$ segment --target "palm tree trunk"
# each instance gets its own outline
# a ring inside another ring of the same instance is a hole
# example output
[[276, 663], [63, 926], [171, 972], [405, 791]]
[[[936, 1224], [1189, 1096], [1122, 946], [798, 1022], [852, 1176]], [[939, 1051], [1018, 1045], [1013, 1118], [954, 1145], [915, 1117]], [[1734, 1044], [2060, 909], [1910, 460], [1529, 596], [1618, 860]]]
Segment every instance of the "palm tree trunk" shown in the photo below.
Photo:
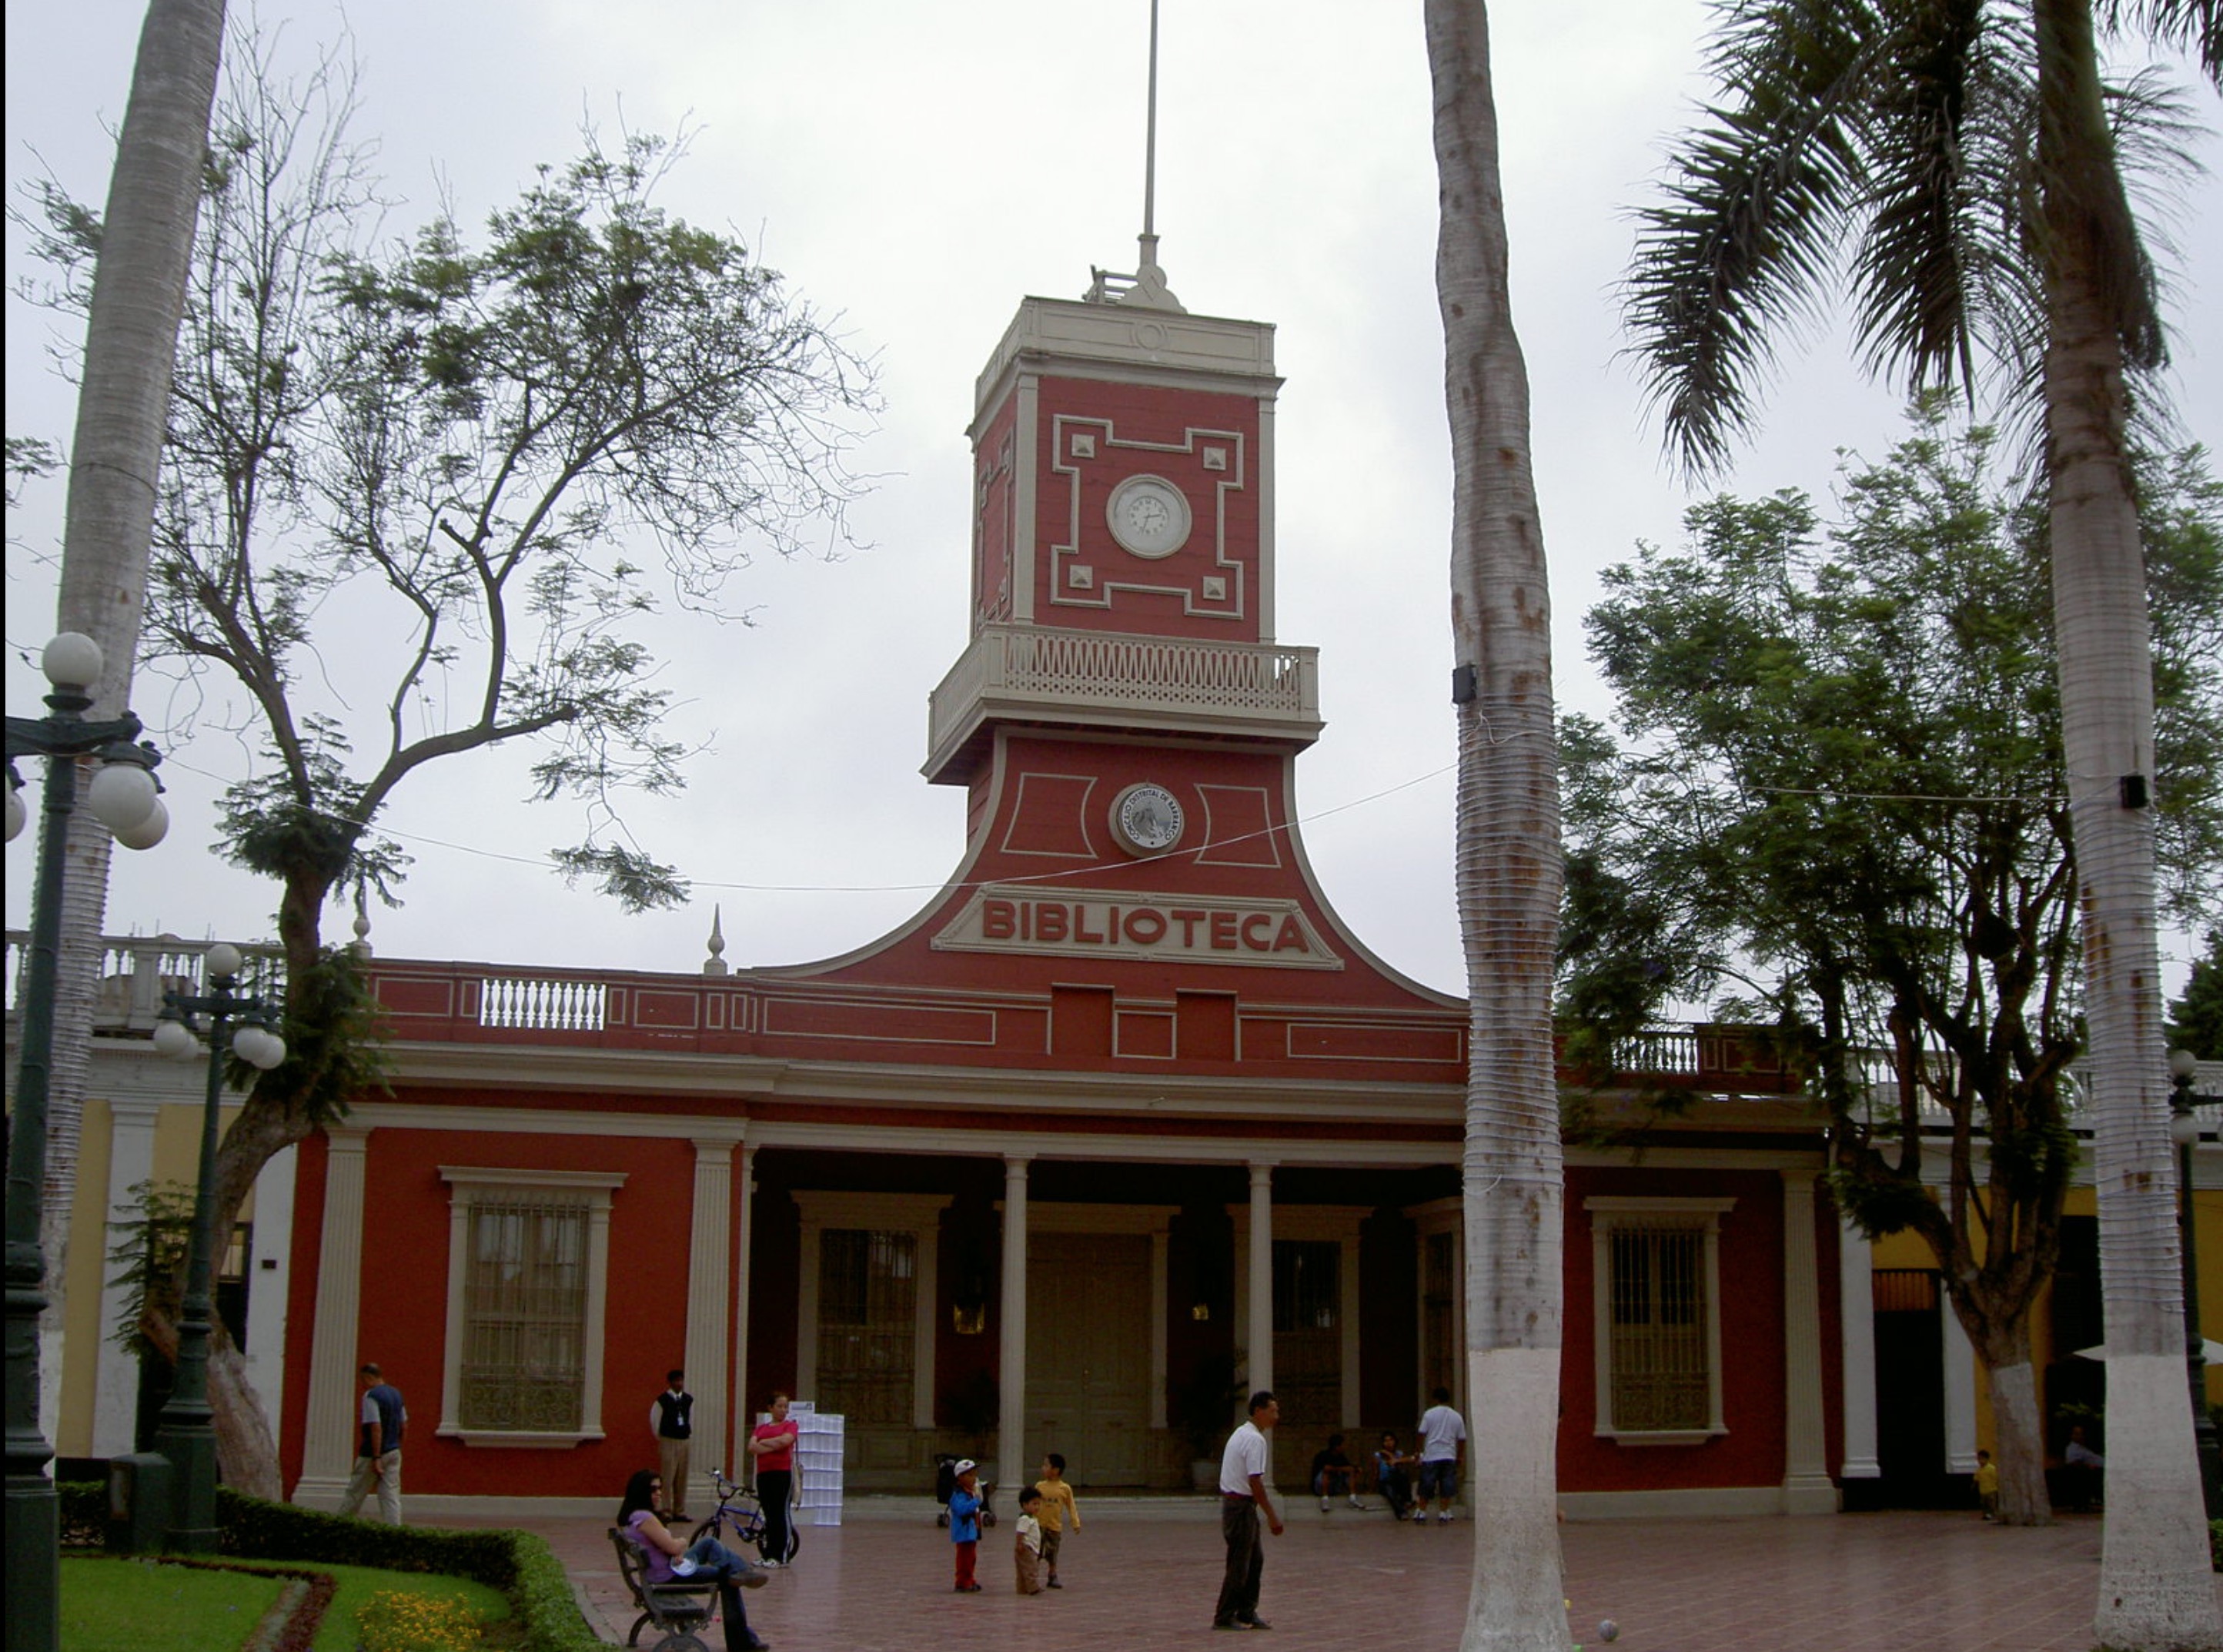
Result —
[[1466, 1652], [1563, 1652], [1567, 1645], [1555, 1481], [1562, 1312], [1563, 1174], [1549, 1006], [1561, 880], [1546, 567], [1530, 465], [1527, 381], [1508, 306], [1507, 250], [1485, 8], [1478, 0], [1425, 0], [1441, 209], [1437, 277], [1446, 344], [1446, 394], [1455, 465], [1451, 614], [1460, 677], [1458, 893], [1470, 993], [1470, 1071], [1464, 1165], [1470, 1387], [1477, 1559], [1463, 1645]]
[[[67, 492], [57, 629], [85, 633], [101, 646], [107, 668], [90, 716], [113, 717], [127, 704], [143, 607], [160, 459], [224, 29], [224, 0], [149, 0], [105, 211], [93, 283]], [[42, 1333], [42, 1416], [60, 1375], [58, 1340], [65, 1310], [66, 1262], [93, 1009], [98, 989], [110, 835], [83, 810], [72, 817], [61, 921], [42, 1214], [49, 1308]]]
[[2080, 881], [2106, 1348], [2108, 1500], [2094, 1634], [2103, 1644], [2121, 1649], [2223, 1648], [2223, 1617], [2216, 1609], [2182, 1357], [2182, 1311], [2160, 1009], [2150, 777], [2155, 772], [2151, 675], [2142, 549], [2124, 436], [2124, 334], [2112, 296], [2119, 287], [2120, 249], [2111, 236], [2121, 192], [2101, 103], [2090, 10], [2086, 0], [2041, 0], [2037, 9], [2050, 335], [2045, 367], [2051, 545], [2064, 742]]

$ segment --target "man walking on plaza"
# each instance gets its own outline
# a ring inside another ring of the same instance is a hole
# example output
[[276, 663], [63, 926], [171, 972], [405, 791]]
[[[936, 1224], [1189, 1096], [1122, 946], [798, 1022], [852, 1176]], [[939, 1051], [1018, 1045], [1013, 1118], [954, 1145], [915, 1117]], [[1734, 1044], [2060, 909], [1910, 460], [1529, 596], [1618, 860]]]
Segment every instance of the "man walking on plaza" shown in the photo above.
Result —
[[359, 1377], [364, 1385], [358, 1426], [358, 1451], [352, 1474], [337, 1512], [343, 1516], [356, 1516], [373, 1482], [376, 1484], [380, 1517], [394, 1527], [402, 1524], [400, 1501], [401, 1449], [407, 1414], [400, 1390], [384, 1381], [380, 1365], [368, 1361], [360, 1367]]
[[667, 1373], [668, 1388], [653, 1401], [648, 1417], [658, 1447], [660, 1472], [668, 1518], [679, 1521], [690, 1518], [683, 1508], [689, 1496], [690, 1443], [691, 1440], [691, 1416], [694, 1397], [684, 1390], [683, 1371], [675, 1368]]
[[1263, 1630], [1271, 1626], [1256, 1614], [1264, 1561], [1259, 1528], [1261, 1514], [1275, 1535], [1282, 1535], [1285, 1528], [1264, 1486], [1270, 1466], [1270, 1432], [1279, 1419], [1279, 1405], [1271, 1391], [1261, 1390], [1250, 1397], [1249, 1419], [1232, 1432], [1225, 1449], [1219, 1475], [1226, 1567], [1212, 1625], [1219, 1630]]
[[1437, 1498], [1438, 1523], [1449, 1523], [1458, 1488], [1458, 1471], [1468, 1432], [1462, 1416], [1451, 1405], [1451, 1393], [1440, 1385], [1432, 1391], [1433, 1404], [1420, 1420], [1421, 1448], [1420, 1456], [1417, 1498], [1413, 1518], [1415, 1523], [1424, 1523], [1429, 1498]]

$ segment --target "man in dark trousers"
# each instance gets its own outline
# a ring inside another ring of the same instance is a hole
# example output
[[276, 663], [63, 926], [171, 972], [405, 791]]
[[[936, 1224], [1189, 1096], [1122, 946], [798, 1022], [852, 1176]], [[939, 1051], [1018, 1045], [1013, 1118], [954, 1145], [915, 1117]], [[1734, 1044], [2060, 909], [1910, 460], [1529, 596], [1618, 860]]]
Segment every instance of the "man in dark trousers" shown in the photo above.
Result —
[[1249, 1420], [1234, 1429], [1225, 1450], [1219, 1476], [1226, 1557], [1224, 1579], [1212, 1626], [1219, 1630], [1260, 1630], [1270, 1627], [1257, 1613], [1263, 1558], [1259, 1527], [1261, 1514], [1275, 1536], [1282, 1535], [1285, 1528], [1264, 1486], [1270, 1466], [1270, 1432], [1278, 1420], [1279, 1405], [1271, 1391], [1261, 1390], [1250, 1397]]
[[652, 1403], [649, 1421], [658, 1444], [660, 1469], [668, 1520], [688, 1520], [683, 1506], [688, 1498], [691, 1412], [695, 1397], [683, 1388], [683, 1371], [676, 1368], [668, 1372], [668, 1388]]
[[353, 1472], [338, 1511], [343, 1516], [356, 1516], [375, 1481], [381, 1519], [392, 1525], [402, 1524], [400, 1501], [401, 1449], [407, 1414], [400, 1390], [384, 1381], [380, 1365], [368, 1361], [358, 1369], [364, 1388], [358, 1424], [358, 1450]]

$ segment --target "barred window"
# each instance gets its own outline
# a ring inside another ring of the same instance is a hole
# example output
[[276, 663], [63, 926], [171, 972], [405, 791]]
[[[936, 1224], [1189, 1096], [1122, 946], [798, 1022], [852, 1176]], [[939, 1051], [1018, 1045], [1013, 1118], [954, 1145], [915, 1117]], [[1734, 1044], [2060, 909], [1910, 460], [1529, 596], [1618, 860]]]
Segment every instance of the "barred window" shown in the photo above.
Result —
[[1703, 1428], [1709, 1421], [1709, 1375], [1704, 1333], [1705, 1307], [1701, 1262], [1702, 1234], [1691, 1227], [1619, 1227], [1611, 1233], [1613, 1418], [1618, 1427], [1643, 1430]]
[[821, 1234], [816, 1375], [820, 1409], [846, 1415], [854, 1423], [905, 1423], [911, 1418], [915, 1374], [917, 1271], [917, 1235], [904, 1230], [828, 1228]]
[[1594, 1224], [1598, 1433], [1697, 1441], [1725, 1431], [1722, 1417], [1717, 1262], [1718, 1218], [1734, 1201], [1665, 1199], [1594, 1199], [1584, 1201]]
[[459, 1421], [464, 1428], [569, 1432], [579, 1427], [584, 1376], [586, 1204], [576, 1195], [517, 1195], [478, 1201], [470, 1214], [466, 1305], [466, 1340], [460, 1378]]
[[626, 1180], [622, 1175], [443, 1166], [451, 1200], [447, 1350], [438, 1433], [474, 1444], [513, 1443], [521, 1436], [578, 1440], [602, 1438], [601, 1410], [608, 1225], [612, 1193]]
[[1338, 1323], [1340, 1300], [1340, 1245], [1335, 1240], [1275, 1240], [1272, 1243], [1274, 1330], [1278, 1334], [1335, 1330]]

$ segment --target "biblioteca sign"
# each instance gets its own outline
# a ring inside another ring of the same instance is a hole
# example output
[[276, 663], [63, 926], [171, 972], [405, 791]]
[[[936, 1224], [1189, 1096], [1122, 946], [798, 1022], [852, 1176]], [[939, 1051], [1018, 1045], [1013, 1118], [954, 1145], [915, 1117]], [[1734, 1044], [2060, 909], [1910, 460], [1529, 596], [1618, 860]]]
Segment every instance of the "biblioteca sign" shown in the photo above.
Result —
[[1344, 962], [1329, 949], [1303, 910], [1294, 901], [1136, 895], [1071, 889], [990, 885], [979, 889], [957, 916], [932, 939], [935, 949], [1181, 961], [1280, 968], [1341, 969]]

